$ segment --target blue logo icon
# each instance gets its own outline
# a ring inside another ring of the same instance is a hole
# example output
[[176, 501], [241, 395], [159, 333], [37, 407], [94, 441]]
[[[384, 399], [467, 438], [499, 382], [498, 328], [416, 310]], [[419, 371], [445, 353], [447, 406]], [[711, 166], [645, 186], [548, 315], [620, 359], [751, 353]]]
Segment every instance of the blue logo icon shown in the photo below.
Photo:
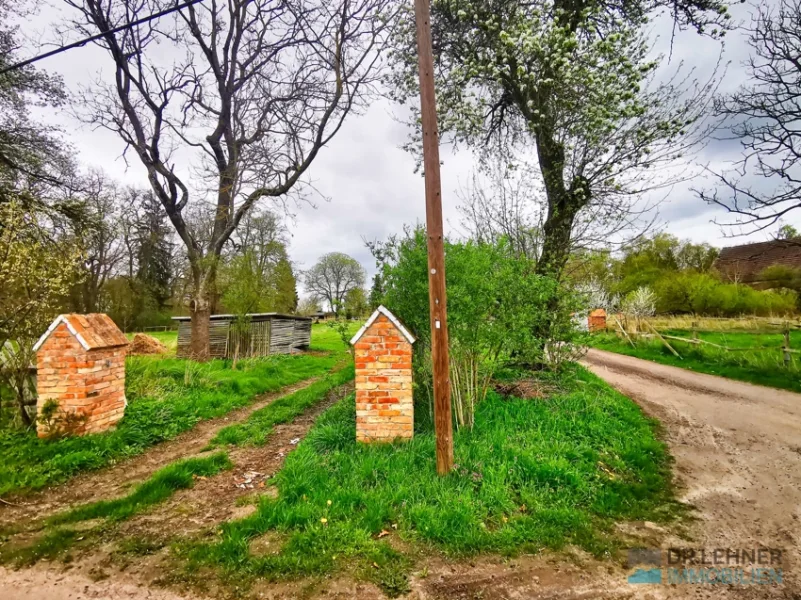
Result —
[[662, 584], [662, 569], [645, 569], [637, 568], [634, 574], [633, 574], [628, 577], [628, 583], [635, 584]]

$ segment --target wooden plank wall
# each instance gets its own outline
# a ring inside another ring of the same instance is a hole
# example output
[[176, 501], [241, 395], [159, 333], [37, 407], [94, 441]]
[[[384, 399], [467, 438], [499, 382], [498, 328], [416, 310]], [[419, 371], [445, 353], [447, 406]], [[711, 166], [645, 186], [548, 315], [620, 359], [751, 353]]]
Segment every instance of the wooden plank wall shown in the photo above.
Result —
[[236, 327], [230, 327], [228, 345], [228, 358], [232, 359], [236, 350], [237, 337], [239, 340], [239, 358], [255, 357], [269, 355], [270, 331], [271, 327], [270, 321], [259, 321], [250, 323], [247, 331], [238, 331]]
[[302, 350], [306, 349], [310, 346], [311, 334], [311, 320], [296, 320], [294, 324], [294, 335], [292, 345], [292, 349], [297, 350]]
[[[210, 355], [214, 358], [233, 358], [238, 336], [240, 345], [239, 358], [266, 356], [270, 354], [281, 354], [295, 352], [309, 348], [311, 337], [311, 321], [277, 317], [273, 317], [267, 320], [252, 322], [248, 331], [238, 332], [228, 321], [214, 320], [210, 321]], [[191, 326], [189, 321], [180, 321], [178, 329], [178, 338], [177, 357], [188, 357], [190, 353], [191, 335]]]
[[190, 353], [191, 335], [191, 323], [188, 321], [179, 321], [178, 332], [178, 337], [176, 355], [179, 357], [188, 357]]
[[[210, 356], [213, 358], [226, 358], [228, 350], [228, 337], [229, 323], [225, 321], [211, 321], [209, 330], [210, 342]], [[176, 353], [177, 357], [189, 357], [191, 345], [191, 323], [188, 321], [180, 321], [178, 331], [178, 343]]]
[[294, 336], [294, 328], [295, 320], [277, 317], [273, 317], [272, 322], [272, 326], [270, 342], [270, 354], [283, 354], [292, 352], [292, 344]]

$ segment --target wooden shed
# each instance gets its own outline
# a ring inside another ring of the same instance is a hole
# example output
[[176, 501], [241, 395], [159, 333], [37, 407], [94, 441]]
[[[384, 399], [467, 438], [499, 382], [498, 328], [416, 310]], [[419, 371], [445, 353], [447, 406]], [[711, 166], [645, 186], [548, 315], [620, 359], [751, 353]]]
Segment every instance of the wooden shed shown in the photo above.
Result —
[[[233, 358], [237, 345], [237, 336], [239, 344], [239, 358], [256, 357], [272, 354], [285, 354], [298, 352], [310, 346], [312, 318], [276, 313], [249, 313], [249, 324], [246, 331], [240, 332], [232, 326], [237, 316], [231, 314], [211, 315], [209, 336], [210, 344], [210, 357], [215, 358]], [[172, 317], [179, 324], [178, 333], [177, 357], [189, 357], [191, 352], [191, 326], [190, 317]]]

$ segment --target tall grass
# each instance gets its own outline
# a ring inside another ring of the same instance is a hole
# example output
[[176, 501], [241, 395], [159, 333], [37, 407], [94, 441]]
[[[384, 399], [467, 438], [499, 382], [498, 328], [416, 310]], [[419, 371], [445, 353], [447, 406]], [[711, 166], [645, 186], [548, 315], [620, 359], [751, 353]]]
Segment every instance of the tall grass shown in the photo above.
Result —
[[[737, 350], [729, 351], [705, 344], [694, 344], [673, 339], [668, 340], [682, 358], [675, 357], [662, 342], [655, 338], [633, 337], [634, 347], [627, 341], [611, 334], [600, 334], [591, 336], [590, 342], [593, 347], [704, 373], [740, 380], [761, 385], [801, 392], [801, 362], [798, 355], [792, 353], [790, 365], [785, 366], [781, 346], [783, 339], [780, 333], [768, 333], [758, 334], [746, 333], [700, 332], [698, 338]], [[791, 346], [801, 349], [801, 331], [791, 333]], [[691, 332], [680, 330], [662, 330], [666, 334], [690, 338]]]
[[0, 430], [0, 494], [33, 490], [64, 481], [79, 472], [99, 468], [141, 452], [153, 445], [172, 438], [189, 429], [202, 420], [218, 417], [249, 403], [259, 394], [277, 391], [284, 387], [312, 377], [323, 375], [342, 359], [345, 353], [286, 355], [241, 361], [234, 371], [228, 361], [216, 360], [201, 364], [182, 359], [149, 356], [131, 357], [126, 362], [126, 394], [129, 404], [124, 418], [115, 430], [101, 434], [50, 440], [38, 439], [34, 431]]
[[[200, 564], [218, 566], [240, 583], [254, 575], [271, 579], [303, 574], [318, 575], [336, 570], [342, 563], [355, 564], [364, 576], [374, 580], [390, 594], [402, 593], [412, 560], [387, 542], [400, 536], [406, 543], [432, 545], [449, 554], [466, 555], [488, 551], [507, 553], [533, 552], [574, 543], [600, 556], [615, 545], [609, 530], [614, 519], [665, 520], [673, 511], [667, 453], [655, 436], [653, 425], [631, 401], [579, 367], [558, 382], [563, 391], [545, 400], [506, 399], [492, 392], [477, 408], [474, 430], [462, 429], [455, 434], [455, 470], [445, 478], [436, 475], [434, 434], [419, 434], [408, 443], [364, 445], [355, 443], [355, 404], [352, 396], [324, 413], [278, 474], [279, 498], [261, 498], [257, 513], [241, 521], [224, 524], [220, 540], [183, 549], [192, 569]], [[279, 535], [280, 549], [267, 555], [250, 552], [250, 542], [269, 531]]]
[[276, 424], [289, 422], [309, 408], [322, 401], [331, 390], [349, 381], [353, 380], [355, 376], [354, 367], [350, 365], [344, 369], [329, 375], [303, 389], [278, 399], [261, 409], [252, 413], [246, 421], [226, 427], [220, 430], [212, 441], [210, 446], [225, 445], [260, 445], [266, 442], [273, 430]]

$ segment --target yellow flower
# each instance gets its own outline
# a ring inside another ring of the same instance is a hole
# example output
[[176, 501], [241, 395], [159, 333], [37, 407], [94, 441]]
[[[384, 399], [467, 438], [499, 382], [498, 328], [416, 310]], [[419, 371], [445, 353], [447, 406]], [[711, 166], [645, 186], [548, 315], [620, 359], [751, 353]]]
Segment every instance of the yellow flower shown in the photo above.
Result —
[[326, 524], [328, 520], [326, 520], [328, 519], [324, 517], [320, 519], [320, 521], [322, 524]]

